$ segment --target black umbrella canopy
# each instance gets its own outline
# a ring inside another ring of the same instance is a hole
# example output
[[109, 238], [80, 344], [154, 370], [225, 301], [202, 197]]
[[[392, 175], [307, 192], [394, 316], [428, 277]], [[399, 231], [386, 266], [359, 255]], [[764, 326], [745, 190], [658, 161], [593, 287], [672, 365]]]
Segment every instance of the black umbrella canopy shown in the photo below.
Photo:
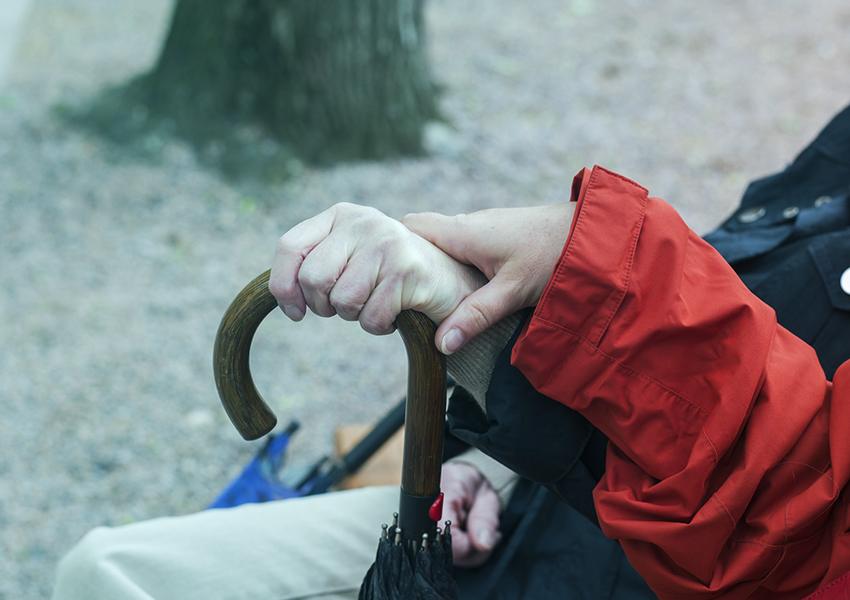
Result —
[[[401, 529], [394, 526], [394, 534], [389, 534], [387, 525], [383, 524], [383, 532], [379, 543], [375, 562], [370, 568], [365, 577], [358, 596], [358, 600], [458, 600], [458, 588], [452, 576], [451, 524], [447, 521], [443, 532], [438, 528], [433, 540], [424, 534], [421, 544], [411, 553], [410, 548], [405, 546]], [[393, 523], [398, 523], [396, 515]]]

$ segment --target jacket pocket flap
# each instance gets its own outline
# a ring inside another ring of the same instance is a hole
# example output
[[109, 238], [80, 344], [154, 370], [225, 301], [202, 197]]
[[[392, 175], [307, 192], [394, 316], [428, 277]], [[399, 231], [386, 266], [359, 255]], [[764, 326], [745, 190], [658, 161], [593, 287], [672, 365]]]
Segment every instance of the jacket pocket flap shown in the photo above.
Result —
[[832, 305], [836, 309], [850, 311], [850, 231], [846, 230], [821, 237], [809, 246], [808, 250], [816, 266], [826, 288]]

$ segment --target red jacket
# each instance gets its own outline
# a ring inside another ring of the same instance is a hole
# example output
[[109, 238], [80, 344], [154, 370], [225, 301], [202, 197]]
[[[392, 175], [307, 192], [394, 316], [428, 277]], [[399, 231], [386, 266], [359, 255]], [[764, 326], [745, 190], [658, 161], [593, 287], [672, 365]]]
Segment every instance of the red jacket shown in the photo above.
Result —
[[691, 231], [671, 207], [629, 180], [598, 167], [578, 174], [572, 189], [578, 205], [569, 238], [547, 288], [513, 351], [513, 361], [540, 392], [580, 412], [610, 438], [605, 475], [593, 494], [600, 523], [605, 535], [620, 540], [630, 561], [661, 598], [761, 598], [798, 600], [850, 570], [850, 518], [845, 490], [850, 474], [850, 363], [845, 363], [828, 383], [813, 349], [778, 325], [772, 310], [750, 293], [718, 253]]

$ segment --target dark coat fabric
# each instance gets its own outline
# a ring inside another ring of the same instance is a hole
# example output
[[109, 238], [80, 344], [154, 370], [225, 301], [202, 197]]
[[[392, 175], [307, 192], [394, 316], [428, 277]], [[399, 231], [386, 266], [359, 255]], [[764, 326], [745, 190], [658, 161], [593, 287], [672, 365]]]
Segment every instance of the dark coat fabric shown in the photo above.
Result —
[[[605, 538], [598, 529], [590, 493], [604, 471], [606, 438], [580, 415], [538, 393], [509, 361], [516, 335], [498, 360], [486, 399], [487, 414], [460, 388], [453, 394], [449, 410], [449, 429], [456, 438], [477, 447], [524, 477], [502, 520], [503, 541], [491, 560], [481, 568], [455, 571], [463, 600], [546, 600], [555, 598], [637, 600], [656, 597], [628, 563], [618, 544]], [[751, 291], [775, 310], [779, 323], [815, 348], [828, 379], [850, 356], [850, 119], [850, 106], [837, 115], [808, 147], [784, 171], [750, 183], [739, 207], [720, 227], [704, 238], [730, 263]]]
[[841, 287], [842, 276], [850, 267], [850, 208], [847, 203], [850, 192], [850, 106], [835, 117], [810, 145], [782, 172], [753, 182], [748, 186], [738, 210], [716, 230], [705, 237], [733, 267], [751, 291], [776, 311], [778, 322], [814, 348], [829, 380], [838, 366], [850, 358], [850, 275], [845, 276], [845, 289]]

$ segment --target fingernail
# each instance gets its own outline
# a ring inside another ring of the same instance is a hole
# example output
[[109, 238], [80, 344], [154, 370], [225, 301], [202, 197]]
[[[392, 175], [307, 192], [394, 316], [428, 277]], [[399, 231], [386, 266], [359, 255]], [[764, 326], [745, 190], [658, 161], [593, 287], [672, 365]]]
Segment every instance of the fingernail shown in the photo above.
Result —
[[495, 543], [495, 536], [492, 530], [484, 530], [479, 533], [477, 537], [477, 541], [480, 547], [485, 550], [489, 550], [492, 549]]
[[282, 307], [284, 312], [290, 319], [294, 321], [298, 321], [302, 319], [304, 315], [300, 309], [296, 306], [291, 306], [287, 305]]
[[452, 328], [442, 339], [441, 347], [442, 353], [447, 355], [452, 354], [461, 348], [464, 344], [466, 340], [462, 332], [456, 328]]

